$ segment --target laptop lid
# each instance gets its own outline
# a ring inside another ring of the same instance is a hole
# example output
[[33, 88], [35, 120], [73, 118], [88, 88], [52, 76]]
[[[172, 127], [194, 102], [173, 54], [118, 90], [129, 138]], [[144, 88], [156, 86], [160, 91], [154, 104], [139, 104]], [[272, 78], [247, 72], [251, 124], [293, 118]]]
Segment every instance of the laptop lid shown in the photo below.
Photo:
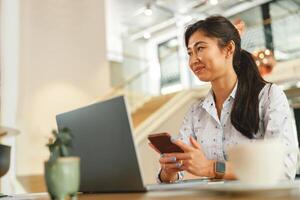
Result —
[[120, 96], [109, 100], [90, 105], [68, 112], [57, 115], [56, 118], [58, 129], [69, 128], [74, 136], [72, 155], [81, 157], [81, 177], [80, 192], [134, 192], [145, 191], [140, 170], [132, 134], [131, 127], [124, 97]]

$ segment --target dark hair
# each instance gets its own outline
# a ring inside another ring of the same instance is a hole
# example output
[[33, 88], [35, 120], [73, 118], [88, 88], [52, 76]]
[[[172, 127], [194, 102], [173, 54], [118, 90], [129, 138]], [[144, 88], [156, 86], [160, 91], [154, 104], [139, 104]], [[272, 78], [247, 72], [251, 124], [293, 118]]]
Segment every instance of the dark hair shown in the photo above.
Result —
[[233, 56], [233, 66], [238, 78], [238, 85], [236, 95], [231, 114], [231, 121], [234, 127], [245, 136], [252, 139], [258, 131], [259, 125], [259, 102], [258, 95], [267, 82], [262, 78], [259, 72], [251, 53], [250, 53], [245, 50], [241, 49], [241, 39], [238, 31], [230, 21], [224, 17], [220, 16], [212, 16], [202, 20], [201, 20], [189, 26], [188, 27], [185, 33], [185, 43], [187, 48], [190, 37], [196, 32], [200, 31], [209, 37], [218, 38], [218, 47], [223, 48], [232, 40], [235, 44], [235, 50]]

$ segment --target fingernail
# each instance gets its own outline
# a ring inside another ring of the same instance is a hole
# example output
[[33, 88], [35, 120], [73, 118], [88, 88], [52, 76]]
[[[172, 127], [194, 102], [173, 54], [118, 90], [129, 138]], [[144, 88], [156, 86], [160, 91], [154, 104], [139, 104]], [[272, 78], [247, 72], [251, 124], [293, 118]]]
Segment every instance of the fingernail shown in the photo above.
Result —
[[177, 161], [176, 160], [176, 157], [172, 157], [169, 159], [173, 162]]
[[179, 168], [183, 165], [180, 163], [176, 163], [176, 167]]
[[161, 157], [165, 157], [165, 154], [161, 154]]
[[171, 142], [176, 142], [176, 139], [172, 137], [171, 138]]

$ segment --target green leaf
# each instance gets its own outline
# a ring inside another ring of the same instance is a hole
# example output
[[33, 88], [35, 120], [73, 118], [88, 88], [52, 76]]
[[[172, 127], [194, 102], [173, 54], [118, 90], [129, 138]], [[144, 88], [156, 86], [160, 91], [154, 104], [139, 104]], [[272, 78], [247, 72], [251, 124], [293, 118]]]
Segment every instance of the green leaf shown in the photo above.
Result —
[[55, 130], [52, 131], [53, 137], [54, 135], [54, 140], [49, 140], [49, 142], [47, 145], [49, 149], [50, 153], [50, 157], [49, 160], [53, 161], [57, 159], [59, 157], [65, 157], [70, 155], [70, 149], [72, 146], [72, 142], [73, 136], [68, 128], [63, 128], [58, 132]]

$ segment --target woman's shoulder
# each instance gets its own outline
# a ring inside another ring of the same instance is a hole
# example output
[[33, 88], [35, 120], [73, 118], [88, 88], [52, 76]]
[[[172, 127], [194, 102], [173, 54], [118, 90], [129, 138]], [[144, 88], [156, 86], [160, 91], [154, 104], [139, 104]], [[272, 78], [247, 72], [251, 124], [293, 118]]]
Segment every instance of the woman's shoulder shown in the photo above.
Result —
[[286, 96], [282, 88], [276, 84], [274, 83], [267, 83], [262, 89], [259, 95], [259, 98], [262, 99], [269, 99], [267, 100], [281, 98], [286, 98]]

